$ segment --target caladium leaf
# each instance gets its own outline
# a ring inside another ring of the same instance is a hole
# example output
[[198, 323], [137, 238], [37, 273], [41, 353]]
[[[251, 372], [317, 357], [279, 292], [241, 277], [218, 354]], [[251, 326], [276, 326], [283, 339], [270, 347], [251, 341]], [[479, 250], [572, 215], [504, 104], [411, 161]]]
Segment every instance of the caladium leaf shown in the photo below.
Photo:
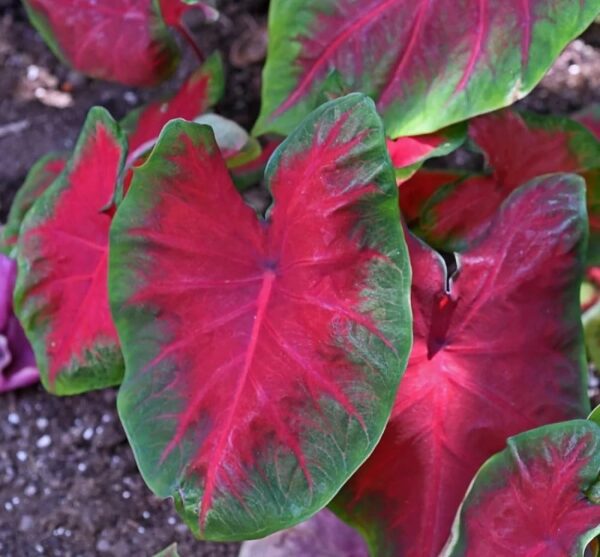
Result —
[[2, 235], [2, 247], [4, 251], [11, 251], [15, 245], [18, 237], [21, 224], [26, 214], [34, 203], [57, 178], [64, 169], [68, 156], [61, 153], [52, 153], [43, 157], [33, 165], [28, 174], [25, 181], [17, 193], [11, 206], [6, 225]]
[[159, 497], [173, 496], [183, 517], [197, 534], [216, 541], [259, 537], [300, 522], [324, 506], [373, 449], [383, 431], [410, 347], [409, 266], [400, 224], [394, 175], [385, 147], [383, 127], [371, 100], [357, 94], [322, 105], [275, 152], [266, 171], [266, 181], [275, 200], [266, 219], [259, 219], [236, 191], [209, 127], [178, 121], [168, 124], [145, 165], [136, 169], [131, 189], [116, 214], [111, 234], [110, 293], [112, 310], [123, 346], [127, 372], [117, 400], [120, 414], [146, 482]]
[[586, 370], [579, 312], [579, 285], [582, 278], [586, 230], [583, 180], [572, 175], [554, 175], [533, 181], [513, 193], [499, 211], [485, 238], [476, 246], [457, 256], [458, 271], [450, 279], [443, 259], [427, 246], [409, 235], [409, 247], [413, 272], [412, 303], [414, 319], [414, 345], [385, 434], [369, 459], [342, 490], [333, 508], [363, 532], [371, 532], [370, 545], [374, 557], [437, 557], [449, 535], [452, 520], [474, 474], [487, 458], [504, 448], [507, 437], [549, 423], [587, 416]]
[[286, 530], [281, 531], [259, 540], [245, 541], [241, 548], [239, 557], [369, 557], [368, 549], [362, 537], [354, 530], [339, 519], [330, 510], [324, 509], [306, 521]]
[[[527, 181], [542, 175], [557, 172], [573, 172], [582, 173], [594, 169], [600, 162], [600, 144], [583, 126], [566, 118], [521, 114], [508, 110], [474, 119], [470, 125], [470, 137], [482, 150], [492, 171], [489, 176], [475, 176], [441, 188], [426, 205], [416, 230], [418, 234], [433, 246], [449, 251], [459, 251], [477, 240], [488, 225], [494, 213], [510, 193]], [[588, 192], [600, 186], [589, 175]]]
[[197, 70], [191, 74], [178, 91], [172, 96], [156, 101], [131, 112], [121, 123], [121, 128], [127, 133], [129, 146], [128, 164], [133, 164], [139, 157], [147, 152], [154, 146], [162, 129], [168, 121], [177, 118], [192, 120], [202, 115], [221, 98], [224, 88], [224, 72], [222, 60], [219, 54], [214, 54]]
[[318, 103], [333, 71], [351, 90], [364, 92], [374, 98], [391, 137], [429, 133], [456, 122], [509, 105], [529, 92], [538, 82], [566, 44], [582, 32], [599, 13], [599, 0], [492, 0], [488, 2], [465, 0], [459, 4], [454, 0], [272, 0], [270, 4], [268, 56], [263, 78], [262, 110], [254, 131], [257, 135], [270, 132], [286, 135]]
[[124, 163], [126, 144], [116, 124], [104, 109], [94, 108], [90, 112], [71, 158], [64, 172], [34, 205], [24, 220], [18, 242], [19, 273], [15, 295], [16, 311], [33, 346], [44, 385], [49, 391], [58, 394], [72, 394], [119, 383], [123, 373], [123, 364], [116, 331], [109, 312], [107, 287], [108, 241], [111, 213], [107, 208], [110, 204]]
[[31, 21], [55, 54], [65, 62], [80, 72], [93, 77], [135, 86], [154, 85], [169, 76], [175, 68], [178, 61], [178, 50], [162, 18], [157, 0], [23, 0]]
[[536, 429], [510, 438], [506, 449], [489, 459], [478, 472], [462, 505], [453, 528], [453, 535], [440, 557], [513, 557], [517, 555], [525, 557], [551, 556], [562, 557], [582, 557], [589, 542], [600, 533], [600, 500], [598, 496], [600, 485], [600, 427], [591, 421], [573, 420]]

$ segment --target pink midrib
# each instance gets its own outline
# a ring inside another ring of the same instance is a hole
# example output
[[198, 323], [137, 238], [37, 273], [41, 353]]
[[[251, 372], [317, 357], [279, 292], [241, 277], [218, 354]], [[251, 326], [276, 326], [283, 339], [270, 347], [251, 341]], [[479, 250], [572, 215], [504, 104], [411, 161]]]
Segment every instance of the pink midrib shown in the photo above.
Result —
[[338, 35], [323, 51], [318, 57], [310, 69], [303, 78], [295, 90], [279, 108], [275, 111], [274, 115], [281, 114], [293, 105], [306, 90], [319, 70], [329, 59], [332, 54], [344, 43], [347, 38], [356, 34], [357, 30], [371, 21], [377, 18], [390, 6], [398, 3], [398, 0], [388, 0], [383, 2], [380, 6], [367, 12], [353, 23], [345, 30]]
[[201, 532], [204, 528], [207, 513], [211, 506], [215, 488], [217, 471], [222, 460], [225, 448], [234, 418], [244, 391], [254, 359], [260, 333], [264, 320], [268, 304], [270, 300], [276, 273], [272, 271], [265, 271], [257, 302], [257, 309], [243, 366], [226, 420], [222, 428], [216, 445], [211, 455], [206, 475], [206, 481], [200, 507], [199, 525]]

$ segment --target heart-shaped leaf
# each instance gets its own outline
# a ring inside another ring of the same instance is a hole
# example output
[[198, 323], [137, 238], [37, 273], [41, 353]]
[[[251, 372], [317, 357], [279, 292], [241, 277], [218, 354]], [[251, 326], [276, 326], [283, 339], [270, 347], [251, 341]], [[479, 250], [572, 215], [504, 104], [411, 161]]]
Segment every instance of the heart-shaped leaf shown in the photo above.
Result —
[[178, 63], [178, 51], [161, 16], [159, 5], [156, 0], [23, 0], [30, 19], [54, 53], [75, 69], [92, 77], [138, 86], [143, 85], [154, 85], [170, 75]]
[[593, 538], [600, 534], [600, 483], [600, 427], [591, 421], [573, 420], [536, 429], [509, 439], [507, 448], [487, 461], [478, 472], [457, 516], [452, 537], [440, 557], [542, 557], [584, 557], [585, 548]]
[[10, 252], [16, 244], [21, 224], [26, 214], [36, 201], [57, 178], [64, 169], [68, 156], [61, 153], [51, 153], [43, 157], [32, 166], [23, 184], [17, 193], [11, 206], [6, 225], [3, 231], [1, 244], [3, 251]]
[[128, 164], [132, 164], [142, 155], [151, 149], [156, 142], [163, 127], [171, 120], [177, 118], [192, 120], [202, 115], [221, 98], [224, 88], [224, 72], [222, 60], [219, 54], [214, 54], [197, 70], [193, 72], [175, 94], [166, 98], [153, 102], [130, 113], [121, 123], [122, 129], [127, 133], [129, 146]]
[[292, 528], [278, 532], [262, 539], [243, 542], [239, 557], [369, 557], [368, 549], [360, 534], [344, 523], [326, 508], [307, 520]]
[[581, 33], [600, 12], [600, 0], [466, 0], [458, 3], [454, 0], [271, 0], [269, 19], [269, 48], [263, 80], [263, 103], [255, 134], [271, 132], [286, 135], [319, 102], [333, 75], [351, 91], [361, 91], [375, 98], [390, 137], [428, 133], [479, 114], [506, 106], [527, 94], [538, 82], [567, 43]]
[[123, 373], [123, 364], [116, 331], [109, 311], [107, 286], [108, 238], [111, 219], [110, 206], [124, 162], [126, 145], [117, 125], [103, 108], [94, 108], [90, 112], [71, 158], [64, 172], [34, 205], [24, 220], [18, 242], [19, 274], [15, 293], [16, 311], [33, 346], [44, 385], [48, 390], [57, 394], [72, 394], [119, 383]]
[[504, 448], [507, 437], [552, 422], [582, 417], [587, 415], [586, 370], [579, 312], [579, 285], [582, 278], [586, 230], [583, 180], [575, 176], [557, 175], [535, 180], [513, 193], [502, 207], [485, 237], [478, 245], [457, 256], [457, 271], [451, 278], [442, 257], [418, 240], [409, 236], [409, 247], [413, 272], [412, 304], [414, 320], [414, 345], [386, 432], [372, 455], [341, 492], [334, 509], [362, 531], [371, 532], [370, 544], [374, 557], [437, 557], [449, 535], [452, 520], [474, 474], [487, 458]]
[[446, 251], [459, 251], [476, 241], [488, 225], [497, 209], [511, 192], [527, 181], [539, 176], [556, 172], [569, 172], [586, 173], [588, 184], [588, 193], [600, 188], [600, 176], [595, 176], [592, 170], [600, 164], [600, 143], [583, 126], [566, 118], [521, 114], [508, 110], [474, 119], [471, 123], [469, 133], [471, 138], [483, 151], [491, 171], [487, 176], [473, 176], [441, 188], [424, 207], [416, 232], [430, 244]]
[[371, 100], [356, 94], [323, 105], [274, 153], [265, 176], [275, 200], [266, 219], [257, 218], [235, 189], [209, 127], [178, 121], [168, 124], [145, 165], [136, 169], [131, 189], [118, 210], [111, 233], [110, 291], [111, 305], [123, 347], [127, 371], [118, 399], [119, 411], [143, 475], [153, 491], [161, 497], [173, 496], [183, 517], [198, 535], [217, 540], [256, 538], [300, 522], [324, 506], [371, 452], [383, 431], [410, 348], [409, 264], [400, 224], [394, 175], [386, 150], [383, 127]]

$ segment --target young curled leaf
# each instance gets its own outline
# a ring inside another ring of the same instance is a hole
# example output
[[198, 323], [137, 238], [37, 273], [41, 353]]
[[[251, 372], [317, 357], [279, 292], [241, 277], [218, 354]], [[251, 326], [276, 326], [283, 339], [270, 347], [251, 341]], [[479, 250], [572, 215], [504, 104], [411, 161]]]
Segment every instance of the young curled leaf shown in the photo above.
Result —
[[287, 135], [309, 111], [318, 105], [333, 77], [351, 91], [360, 91], [374, 98], [386, 124], [387, 131], [391, 138], [429, 133], [479, 114], [507, 106], [526, 95], [539, 81], [568, 42], [584, 31], [600, 11], [599, 0], [428, 0], [271, 0], [269, 18], [269, 42], [267, 60], [264, 72], [261, 114], [254, 130], [256, 134], [275, 133]]
[[63, 170], [69, 156], [61, 153], [50, 153], [39, 160], [32, 166], [23, 184], [18, 191], [11, 206], [7, 221], [2, 233], [1, 244], [4, 251], [11, 252], [15, 247], [18, 237], [21, 224], [26, 214], [35, 202], [58, 177]]
[[587, 374], [579, 311], [579, 287], [583, 273], [587, 229], [583, 180], [573, 175], [555, 175], [530, 182], [509, 196], [481, 241], [457, 257], [457, 271], [450, 277], [443, 258], [416, 238], [408, 236], [413, 275], [412, 304], [414, 319], [414, 344], [386, 431], [372, 455], [342, 490], [333, 504], [334, 510], [368, 536], [373, 557], [437, 557], [449, 536], [452, 520], [474, 474], [488, 458], [503, 448], [509, 436], [549, 423], [587, 416], [588, 408], [586, 385]]
[[234, 540], [260, 537], [303, 521], [324, 506], [374, 449], [386, 423], [411, 344], [410, 269], [399, 218], [394, 174], [387, 154], [383, 127], [371, 100], [357, 93], [321, 106], [281, 145], [269, 162], [265, 178], [275, 200], [266, 218], [259, 218], [236, 191], [209, 127], [181, 121], [169, 122], [146, 163], [135, 170], [132, 187], [117, 212], [111, 231], [110, 301], [128, 369], [118, 397], [119, 411], [144, 478], [157, 496], [174, 497], [180, 514], [198, 535], [213, 540]]
[[15, 309], [33, 346], [44, 386], [55, 394], [74, 394], [119, 383], [123, 373], [123, 363], [116, 331], [109, 310], [107, 285], [109, 228], [112, 218], [109, 208], [122, 171], [126, 150], [126, 143], [114, 121], [103, 108], [94, 108], [90, 112], [71, 158], [65, 170], [30, 210], [22, 225], [17, 247], [19, 272], [15, 295]]
[[583, 557], [587, 546], [600, 532], [600, 426], [591, 421], [573, 420], [536, 429], [510, 438], [506, 449], [489, 459], [479, 470], [462, 504], [453, 527], [452, 537], [440, 557], [513, 557], [517, 555], [525, 557]]
[[31, 21], [55, 54], [75, 69], [91, 77], [137, 86], [155, 85], [170, 75], [174, 70], [178, 61], [178, 50], [163, 20], [157, 0], [22, 0]]

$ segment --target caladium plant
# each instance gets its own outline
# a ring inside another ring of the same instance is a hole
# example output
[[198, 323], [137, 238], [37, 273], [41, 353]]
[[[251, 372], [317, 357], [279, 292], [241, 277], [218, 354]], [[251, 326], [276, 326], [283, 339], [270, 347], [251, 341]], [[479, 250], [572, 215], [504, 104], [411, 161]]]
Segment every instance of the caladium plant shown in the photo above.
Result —
[[145, 166], [135, 169], [132, 187], [117, 213], [111, 232], [110, 292], [112, 309], [123, 347], [127, 370], [118, 398], [119, 411], [145, 479], [158, 496], [173, 496], [185, 520], [197, 534], [210, 539], [243, 539], [264, 535], [301, 521], [324, 506], [373, 449], [385, 425], [410, 346], [409, 267], [399, 219], [394, 174], [386, 150], [383, 127], [372, 102], [359, 94], [323, 105], [276, 150], [267, 167], [266, 179], [275, 201], [265, 218], [260, 218], [240, 199], [208, 127], [176, 121], [167, 125]]
[[288, 133], [315, 107], [330, 84], [332, 72], [336, 82], [343, 81], [347, 90], [365, 92], [375, 99], [391, 137], [428, 133], [473, 116], [511, 104], [528, 93], [538, 82], [566, 44], [584, 30], [598, 14], [600, 3], [596, 0], [492, 0], [488, 2], [468, 0], [459, 3], [451, 0], [271, 0], [269, 17], [269, 47], [263, 83], [261, 114], [255, 128], [256, 133]]
[[202, 2], [190, 2], [183, 0], [22, 0], [30, 19], [55, 54], [77, 70], [92, 77], [114, 81], [129, 85], [153, 85], [168, 77], [175, 69], [179, 56], [176, 43], [170, 34], [167, 25], [181, 31], [202, 58], [198, 47], [187, 31], [182, 18], [187, 10], [198, 7], [206, 14], [214, 15], [214, 10]]
[[[11, 210], [1, 247], [20, 261], [14, 306], [35, 350], [44, 385], [55, 394], [70, 394], [119, 383], [118, 409], [143, 477], [158, 496], [170, 497], [196, 536], [215, 540], [241, 540], [286, 531], [243, 546], [242, 555], [363, 557], [556, 556], [580, 557], [600, 525], [598, 426], [588, 420], [581, 310], [586, 324], [600, 322], [595, 263], [600, 165], [597, 112], [590, 109], [570, 120], [503, 111], [464, 122], [467, 118], [511, 103], [534, 86], [562, 47], [600, 12], [600, 0], [468, 0], [458, 3], [447, 0], [272, 0], [262, 109], [253, 138], [237, 124], [209, 111], [225, 89], [222, 62], [213, 55], [172, 95], [142, 107], [117, 124], [104, 109], [92, 109], [73, 153], [48, 156], [33, 168]], [[173, 70], [177, 54], [167, 27], [175, 28], [193, 42], [182, 18], [192, 8], [214, 18], [214, 7], [194, 0], [129, 0], [86, 2], [25, 0], [32, 19], [62, 57], [87, 74], [135, 84], [154, 84]], [[15, 262], [0, 258], [9, 280], [0, 296], [0, 378], [11, 382], [29, 352], [12, 349], [10, 299]], [[485, 153], [484, 171], [421, 169], [426, 160], [450, 153], [465, 142]], [[262, 182], [273, 201], [266, 212], [246, 205], [239, 190]], [[584, 181], [566, 171], [585, 177], [592, 238], [586, 261], [587, 225]], [[580, 305], [579, 292], [585, 268], [589, 295]], [[589, 353], [594, 349], [595, 325], [586, 329]], [[358, 529], [342, 524], [326, 506]], [[127, 36], [129, 50], [117, 48]]]

